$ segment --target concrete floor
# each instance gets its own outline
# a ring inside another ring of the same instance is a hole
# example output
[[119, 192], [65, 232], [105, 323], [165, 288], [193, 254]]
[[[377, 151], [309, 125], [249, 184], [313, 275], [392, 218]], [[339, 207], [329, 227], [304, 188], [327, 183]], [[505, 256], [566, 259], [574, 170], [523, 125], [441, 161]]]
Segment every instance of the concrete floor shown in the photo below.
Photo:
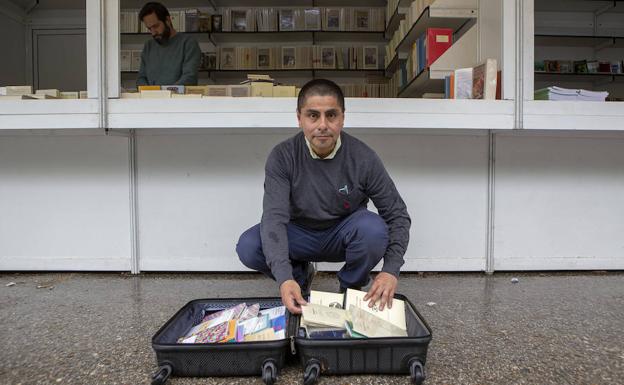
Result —
[[[399, 291], [411, 299], [434, 330], [428, 356], [426, 385], [445, 384], [624, 384], [624, 273], [591, 272], [587, 273], [475, 274], [404, 274], [401, 278]], [[132, 276], [128, 274], [70, 273], [32, 274], [0, 273], [0, 384], [149, 384], [149, 377], [157, 368], [150, 338], [178, 309], [191, 299], [218, 297], [277, 296], [274, 282], [255, 274], [147, 274]], [[319, 384], [409, 384], [409, 376], [321, 376]], [[170, 378], [168, 385], [212, 384], [263, 384], [259, 377], [241, 378]], [[290, 366], [281, 371], [277, 384], [302, 384], [302, 370], [296, 366]], [[319, 274], [312, 285], [317, 290], [337, 291], [339, 285], [332, 274]], [[518, 277], [519, 283], [511, 283], [511, 277]]]

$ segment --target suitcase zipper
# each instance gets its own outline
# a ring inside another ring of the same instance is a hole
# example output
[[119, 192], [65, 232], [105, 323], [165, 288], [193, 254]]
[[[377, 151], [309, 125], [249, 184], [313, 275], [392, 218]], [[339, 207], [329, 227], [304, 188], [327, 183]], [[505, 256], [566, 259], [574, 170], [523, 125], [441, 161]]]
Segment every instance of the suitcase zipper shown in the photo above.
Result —
[[290, 341], [291, 353], [294, 355], [296, 355], [295, 340], [295, 336], [293, 335], [290, 336]]

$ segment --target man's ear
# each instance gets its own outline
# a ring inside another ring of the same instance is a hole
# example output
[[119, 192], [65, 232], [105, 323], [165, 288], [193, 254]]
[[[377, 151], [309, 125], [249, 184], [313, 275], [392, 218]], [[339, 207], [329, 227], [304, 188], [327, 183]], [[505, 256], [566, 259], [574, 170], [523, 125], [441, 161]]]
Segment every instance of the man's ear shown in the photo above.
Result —
[[301, 114], [299, 110], [297, 109], [296, 113], [298, 122], [299, 123], [299, 127], [301, 127]]
[[166, 20], [168, 24], [169, 28], [173, 28], [173, 26], [171, 16], [167, 16], [166, 19]]

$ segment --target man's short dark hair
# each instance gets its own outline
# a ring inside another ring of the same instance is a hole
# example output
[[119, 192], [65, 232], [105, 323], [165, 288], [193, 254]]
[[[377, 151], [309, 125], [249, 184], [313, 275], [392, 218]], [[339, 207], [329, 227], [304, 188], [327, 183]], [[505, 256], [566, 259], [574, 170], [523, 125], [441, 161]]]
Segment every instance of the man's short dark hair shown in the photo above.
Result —
[[315, 79], [306, 83], [301, 89], [298, 97], [297, 106], [297, 111], [300, 112], [304, 106], [307, 98], [311, 96], [331, 96], [335, 97], [343, 113], [345, 110], [344, 95], [341, 89], [337, 84], [330, 80], [324, 79]]
[[147, 2], [142, 8], [139, 13], [139, 20], [142, 21], [145, 16], [155, 13], [158, 19], [163, 22], [167, 22], [167, 17], [170, 16], [168, 9], [162, 4], [158, 2]]

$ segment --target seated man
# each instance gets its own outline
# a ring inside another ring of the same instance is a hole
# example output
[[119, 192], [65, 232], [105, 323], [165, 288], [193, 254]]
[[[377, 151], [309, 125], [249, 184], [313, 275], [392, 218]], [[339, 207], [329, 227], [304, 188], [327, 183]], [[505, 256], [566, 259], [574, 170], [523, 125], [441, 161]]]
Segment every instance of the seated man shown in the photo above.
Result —
[[165, 6], [156, 2], [149, 2], [143, 6], [139, 14], [139, 18], [150, 32], [153, 38], [145, 43], [142, 51], [140, 67], [137, 85], [197, 85], [198, 71], [201, 58], [201, 52], [198, 44], [191, 36], [177, 32], [172, 25], [170, 14]]
[[[369, 274], [383, 257], [383, 269], [376, 277], [364, 300], [372, 299], [369, 306], [380, 301], [380, 309], [390, 305], [397, 286], [397, 279], [409, 238], [410, 219], [406, 207], [393, 182], [376, 153], [364, 143], [342, 131], [344, 121], [344, 98], [341, 89], [330, 80], [318, 79], [309, 82], [302, 88], [298, 98], [297, 117], [302, 131], [274, 147], [266, 162], [262, 219], [260, 223], [242, 234], [237, 245], [237, 252], [243, 264], [276, 280], [279, 286], [282, 301], [291, 313], [301, 313], [300, 305], [306, 304], [301, 289], [308, 292], [313, 272], [310, 262], [346, 262], [338, 274], [341, 291], [351, 288], [360, 288], [369, 284]], [[380, 215], [366, 210], [369, 197], [376, 206]]]

